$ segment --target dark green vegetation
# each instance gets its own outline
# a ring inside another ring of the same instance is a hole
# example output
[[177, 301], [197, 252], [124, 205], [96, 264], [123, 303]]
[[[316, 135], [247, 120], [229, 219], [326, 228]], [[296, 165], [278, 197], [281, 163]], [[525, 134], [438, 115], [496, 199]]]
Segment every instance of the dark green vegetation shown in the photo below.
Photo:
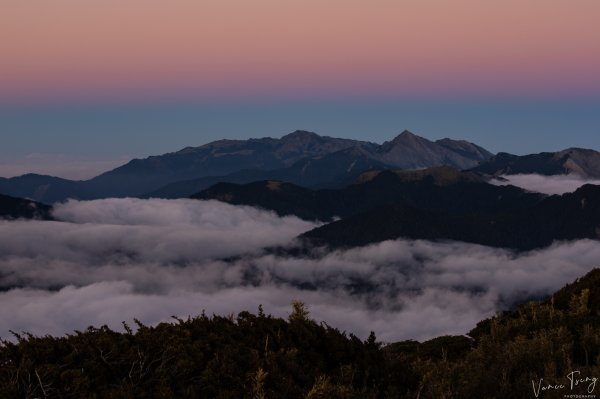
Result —
[[543, 302], [531, 302], [482, 322], [467, 336], [444, 336], [426, 342], [406, 341], [382, 346], [372, 334], [366, 342], [311, 320], [304, 306], [297, 301], [288, 320], [244, 312], [235, 317], [203, 316], [148, 328], [138, 323], [139, 330], [117, 333], [105, 327], [93, 328], [60, 338], [20, 335], [16, 343], [4, 342], [0, 348], [0, 398], [386, 398], [534, 398], [533, 384], [565, 384], [565, 389], [540, 392], [540, 398], [562, 398], [564, 394], [582, 394], [590, 385], [590, 381], [579, 385], [571, 392], [567, 378], [569, 372], [578, 371], [581, 378], [600, 376], [600, 270], [594, 270], [580, 280], [567, 286]]
[[52, 207], [29, 200], [2, 195], [0, 195], [0, 219], [35, 219], [48, 220], [52, 219], [50, 212]]

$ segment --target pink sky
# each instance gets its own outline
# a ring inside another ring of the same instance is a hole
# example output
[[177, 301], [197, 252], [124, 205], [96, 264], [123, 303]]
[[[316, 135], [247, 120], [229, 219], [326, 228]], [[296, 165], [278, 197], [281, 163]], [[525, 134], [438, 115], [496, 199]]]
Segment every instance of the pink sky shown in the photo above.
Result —
[[600, 1], [592, 0], [442, 0], [302, 0], [55, 0], [51, 1], [10, 0], [2, 2], [0, 14], [0, 103], [45, 102], [57, 98], [67, 100], [118, 100], [181, 97], [217, 98], [320, 97], [368, 96], [421, 97], [588, 97], [600, 94]]

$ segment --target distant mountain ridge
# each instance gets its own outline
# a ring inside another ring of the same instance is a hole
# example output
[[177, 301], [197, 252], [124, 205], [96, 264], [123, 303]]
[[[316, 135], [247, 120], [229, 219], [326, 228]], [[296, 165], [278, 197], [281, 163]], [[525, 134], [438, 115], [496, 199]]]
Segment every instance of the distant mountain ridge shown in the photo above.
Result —
[[327, 187], [342, 187], [352, 183], [364, 170], [379, 169], [385, 169], [389, 166], [375, 159], [370, 152], [362, 146], [355, 146], [322, 156], [304, 158], [285, 168], [270, 170], [252, 169], [239, 171], [223, 176], [212, 176], [175, 182], [145, 195], [145, 197], [170, 198], [184, 198], [192, 195], [215, 184], [222, 182], [244, 184], [264, 180], [279, 180], [310, 188]]
[[419, 169], [434, 166], [446, 165], [461, 169], [466, 169], [475, 166], [480, 162], [489, 159], [493, 154], [482, 148], [469, 142], [452, 140], [447, 138], [433, 142], [405, 130], [401, 134], [391, 141], [383, 143], [376, 151], [377, 158], [383, 162], [395, 168], [408, 169]]
[[267, 138], [243, 140], [220, 140], [197, 147], [188, 147], [180, 151], [159, 156], [133, 160], [125, 165], [91, 179], [89, 183], [93, 188], [97, 197], [111, 191], [111, 196], [140, 196], [172, 182], [209, 176], [220, 176], [246, 169], [272, 170], [287, 167], [302, 158], [323, 155], [357, 145], [369, 147], [371, 143], [354, 140], [328, 137], [305, 131], [295, 131], [279, 139]]
[[600, 153], [594, 150], [577, 148], [571, 148], [556, 152], [545, 152], [521, 156], [514, 155], [506, 153], [499, 153], [471, 170], [490, 175], [533, 174], [550, 175], [573, 174], [586, 178], [600, 178]]
[[49, 204], [56, 202], [62, 201], [68, 198], [89, 199], [94, 198], [88, 191], [86, 185], [81, 181], [74, 181], [51, 176], [30, 173], [20, 176], [9, 178], [0, 178], [0, 194], [5, 194], [15, 197], [26, 198], [30, 198], [37, 201]]
[[139, 197], [156, 195], [171, 198], [190, 195], [216, 182], [231, 179], [238, 182], [247, 182], [249, 178], [280, 179], [307, 186], [344, 185], [365, 170], [385, 167], [411, 169], [442, 165], [447, 165], [459, 168], [473, 167], [490, 157], [491, 153], [471, 143], [446, 139], [433, 142], [405, 131], [393, 140], [380, 145], [364, 141], [322, 136], [306, 131], [295, 131], [279, 139], [269, 138], [242, 140], [219, 140], [197, 147], [188, 147], [176, 152], [140, 159], [135, 159], [122, 166], [85, 181], [72, 181], [49, 176], [27, 175], [9, 179], [0, 179], [0, 193], [30, 198], [43, 202], [52, 203], [70, 198], [89, 199], [132, 196]]
[[245, 170], [222, 176], [214, 176], [173, 183], [146, 195], [148, 197], [173, 198], [187, 197], [212, 185], [221, 182], [243, 184], [261, 180], [279, 180], [311, 188], [340, 188], [352, 183], [362, 172], [373, 169], [416, 169], [446, 165], [461, 169], [474, 166], [492, 156], [488, 151], [472, 143], [448, 139], [444, 139], [433, 142], [415, 135], [407, 130], [393, 140], [380, 145], [360, 143], [348, 148], [322, 155], [303, 158], [286, 168], [269, 170]]

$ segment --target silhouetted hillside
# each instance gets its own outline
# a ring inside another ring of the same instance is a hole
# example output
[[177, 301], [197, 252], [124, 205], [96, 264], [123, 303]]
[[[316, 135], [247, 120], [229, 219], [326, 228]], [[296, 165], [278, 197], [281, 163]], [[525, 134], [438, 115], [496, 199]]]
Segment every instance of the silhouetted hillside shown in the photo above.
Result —
[[545, 247], [558, 240], [598, 239], [600, 235], [600, 186], [585, 185], [573, 193], [551, 196], [525, 206], [505, 210], [497, 209], [476, 209], [460, 214], [450, 210], [441, 211], [399, 203], [380, 207], [315, 229], [302, 235], [311, 245], [338, 247], [354, 247], [397, 238], [462, 241], [490, 246], [527, 250]]
[[600, 178], [600, 153], [594, 150], [574, 148], [570, 148], [559, 152], [548, 152], [519, 156], [506, 153], [500, 153], [483, 162], [478, 166], [471, 170], [489, 175], [532, 174], [552, 175], [569, 174], [575, 174], [583, 177]]
[[[242, 312], [237, 317], [201, 316], [150, 327], [137, 323], [137, 332], [125, 325], [126, 333], [115, 332], [106, 327], [92, 328], [63, 337], [35, 337], [27, 334], [17, 335], [17, 342], [3, 342], [0, 347], [0, 397], [8, 399], [41, 397], [52, 398], [79, 397], [124, 398], [354, 398], [533, 398], [536, 390], [541, 398], [562, 398], [566, 395], [594, 394], [597, 390], [595, 382], [600, 374], [600, 309], [592, 299], [600, 296], [598, 282], [599, 271], [595, 270], [543, 302], [531, 302], [482, 322], [466, 336], [443, 336], [424, 342], [406, 341], [383, 345], [372, 335], [364, 341], [312, 320], [303, 304], [295, 302], [288, 320]], [[584, 380], [571, 387], [568, 376]], [[559, 387], [547, 390], [548, 383]]]
[[11, 197], [10, 196], [0, 195], [0, 219], [38, 219], [47, 220], [51, 219], [50, 210], [51, 212], [51, 207], [40, 203], [24, 199]]
[[396, 204], [436, 212], [448, 212], [455, 214], [504, 211], [531, 206], [545, 197], [540, 194], [529, 193], [512, 186], [496, 186], [488, 184], [475, 173], [461, 172], [449, 167], [436, 167], [417, 171], [372, 171], [361, 174], [356, 183], [341, 189], [310, 190], [287, 183], [271, 181], [256, 182], [244, 185], [221, 183], [192, 196], [197, 199], [215, 199], [238, 205], [251, 205], [275, 211], [280, 215], [294, 215], [306, 219], [330, 220], [336, 216], [343, 218], [390, 204]]

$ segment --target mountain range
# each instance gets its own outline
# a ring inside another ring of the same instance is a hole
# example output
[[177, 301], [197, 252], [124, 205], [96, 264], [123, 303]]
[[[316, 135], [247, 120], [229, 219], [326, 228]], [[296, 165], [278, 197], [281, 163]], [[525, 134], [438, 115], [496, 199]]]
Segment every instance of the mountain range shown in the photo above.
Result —
[[573, 174], [585, 178], [600, 178], [600, 153], [594, 150], [577, 148], [570, 148], [557, 152], [542, 152], [542, 153], [519, 156], [501, 152], [471, 170], [482, 173], [497, 176], [501, 175], [524, 174], [558, 175]]
[[472, 172], [462, 172], [450, 167], [444, 166], [415, 171], [391, 170], [365, 172], [358, 177], [358, 182], [343, 188], [313, 190], [285, 182], [277, 181], [262, 181], [241, 185], [229, 183], [219, 183], [192, 196], [192, 198], [206, 200], [213, 199], [237, 205], [250, 205], [274, 211], [281, 216], [293, 215], [309, 220], [331, 221], [338, 218], [346, 218], [384, 205], [402, 203], [412, 207], [433, 211], [450, 212], [458, 214], [474, 212], [510, 210], [535, 204], [545, 197], [540, 194], [530, 193], [513, 186], [498, 186], [487, 184], [483, 178]]
[[[558, 240], [595, 239], [600, 238], [600, 186], [585, 185], [572, 193], [551, 196], [530, 192], [514, 186], [500, 186], [487, 183], [487, 178], [473, 171], [460, 171], [448, 166], [415, 170], [370, 170], [359, 174], [354, 183], [341, 188], [312, 189], [286, 182], [273, 180], [257, 181], [246, 184], [218, 183], [192, 196], [193, 199], [222, 201], [235, 205], [253, 206], [273, 211], [281, 216], [293, 215], [303, 219], [321, 221], [323, 225], [301, 235], [298, 249], [302, 252], [318, 246], [333, 248], [350, 248], [398, 238], [459, 241], [520, 250], [528, 250], [545, 247]], [[0, 195], [0, 219], [51, 219], [51, 207], [29, 200]]]
[[212, 176], [189, 180], [179, 181], [168, 185], [146, 195], [145, 197], [168, 198], [177, 198], [188, 197], [201, 190], [221, 182], [226, 182], [242, 184], [263, 180], [278, 180], [292, 183], [303, 186], [316, 188], [323, 187], [342, 187], [353, 182], [364, 170], [388, 168], [388, 165], [381, 162], [374, 158], [370, 152], [362, 146], [355, 146], [322, 156], [304, 158], [287, 167], [273, 170], [249, 169], [239, 171], [223, 176]]
[[322, 186], [340, 186], [352, 181], [361, 172], [374, 168], [391, 168], [414, 169], [432, 166], [447, 165], [461, 169], [473, 167], [492, 156], [488, 151], [472, 143], [447, 139], [433, 142], [405, 131], [394, 139], [381, 145], [363, 141], [328, 137], [305, 131], [295, 131], [279, 139], [269, 138], [242, 140], [220, 140], [197, 147], [188, 147], [176, 152], [144, 159], [135, 159], [122, 166], [85, 181], [72, 181], [49, 176], [31, 174], [8, 179], [0, 178], [0, 192], [4, 194], [30, 198], [41, 202], [52, 203], [70, 198], [89, 199], [132, 196], [137, 197], [159, 196], [169, 198], [186, 197], [219, 181], [246, 182], [268, 179], [278, 179], [309, 187]]
[[600, 231], [600, 187], [587, 185], [572, 193], [561, 196], [548, 196], [513, 187], [488, 184], [490, 177], [510, 174], [535, 173], [548, 175], [575, 174], [584, 177], [600, 177], [600, 153], [590, 150], [573, 148], [553, 153], [543, 153], [520, 156], [503, 153], [494, 155], [481, 147], [465, 141], [446, 139], [431, 141], [407, 131], [380, 145], [370, 142], [321, 136], [308, 131], [296, 131], [278, 139], [220, 140], [197, 147], [188, 147], [174, 153], [133, 160], [122, 166], [86, 181], [73, 181], [56, 177], [29, 174], [0, 181], [0, 217], [51, 219], [50, 208], [42, 203], [55, 203], [69, 198], [90, 199], [125, 196], [217, 200], [237, 205], [248, 205], [271, 210], [282, 216], [289, 215], [328, 223], [301, 236], [301, 241], [306, 246], [353, 247], [396, 238], [460, 241], [525, 250], [547, 246], [556, 240], [597, 239]]
[[74, 181], [51, 176], [31, 174], [10, 178], [0, 178], [0, 193], [17, 197], [29, 198], [49, 204], [71, 198], [86, 200], [114, 197], [171, 198], [184, 198], [220, 182], [227, 182], [241, 184], [264, 180], [278, 180], [309, 188], [340, 188], [354, 182], [361, 173], [370, 170], [397, 169], [418, 169], [444, 165], [463, 170], [468, 169], [479, 174], [495, 176], [506, 174], [531, 173], [546, 174], [577, 174], [583, 177], [600, 177], [600, 152], [575, 148], [553, 153], [543, 153], [520, 156], [503, 153], [495, 155], [475, 144], [462, 140], [443, 139], [431, 141], [407, 131], [380, 145], [371, 142], [323, 136], [311, 132], [299, 130], [281, 137], [240, 140], [219, 140], [197, 147], [188, 147], [176, 152], [140, 159], [135, 159], [122, 166], [85, 181]]

